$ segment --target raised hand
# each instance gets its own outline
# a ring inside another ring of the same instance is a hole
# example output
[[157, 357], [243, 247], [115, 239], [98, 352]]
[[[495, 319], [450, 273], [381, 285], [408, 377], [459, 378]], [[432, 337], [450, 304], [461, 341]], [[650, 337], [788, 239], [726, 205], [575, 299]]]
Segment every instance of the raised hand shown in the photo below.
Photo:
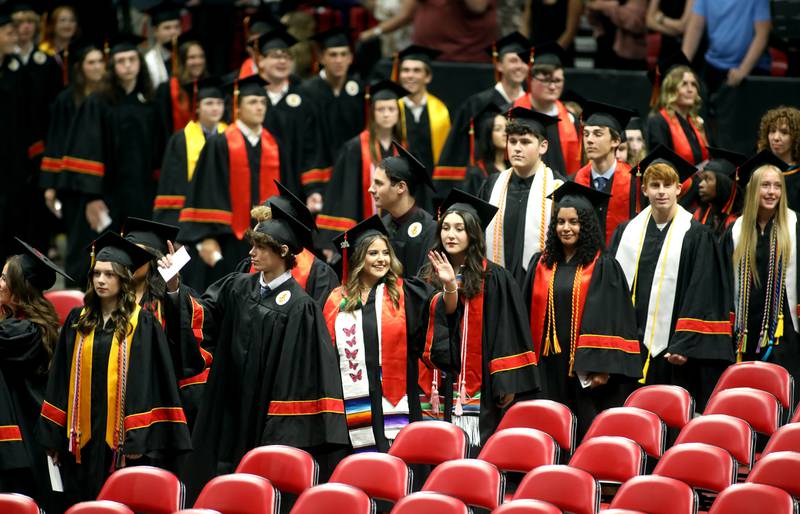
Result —
[[457, 288], [456, 275], [452, 265], [444, 254], [440, 252], [436, 252], [432, 250], [428, 254], [428, 258], [435, 271], [438, 278], [445, 288], [449, 290], [454, 290]]

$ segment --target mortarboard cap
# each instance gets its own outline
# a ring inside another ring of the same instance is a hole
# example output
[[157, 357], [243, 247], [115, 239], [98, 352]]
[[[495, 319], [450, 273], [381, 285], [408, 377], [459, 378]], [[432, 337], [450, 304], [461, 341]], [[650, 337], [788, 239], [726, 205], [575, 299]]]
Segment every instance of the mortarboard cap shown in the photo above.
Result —
[[23, 253], [20, 254], [20, 263], [23, 275], [28, 282], [40, 291], [45, 291], [51, 288], [55, 283], [57, 273], [72, 281], [74, 280], [64, 271], [38, 250], [29, 245], [20, 239], [15, 237], [16, 242], [18, 243]]
[[546, 138], [546, 128], [559, 122], [559, 118], [541, 113], [522, 107], [514, 107], [507, 112], [509, 120], [527, 127], [533, 132], [538, 135]]
[[120, 33], [110, 40], [110, 56], [122, 52], [138, 50], [138, 46], [146, 39], [133, 33]]
[[168, 248], [167, 241], [175, 241], [179, 231], [179, 227], [136, 217], [128, 217], [124, 223], [121, 235], [127, 240], [138, 245], [141, 244], [146, 246], [163, 254], [168, 253]]
[[0, 5], [0, 27], [13, 23], [12, 14], [12, 10], [8, 6]]
[[292, 193], [286, 186], [275, 180], [275, 183], [279, 191], [279, 195], [272, 196], [265, 201], [263, 205], [267, 206], [278, 205], [278, 207], [298, 220], [311, 231], [317, 231], [318, 229], [313, 215], [302, 200]]
[[484, 231], [496, 214], [499, 209], [490, 203], [457, 188], [453, 188], [443, 202], [440, 209], [442, 219], [448, 212], [457, 211], [463, 211], [468, 212], [474, 216]]
[[290, 252], [295, 255], [301, 253], [303, 248], [313, 248], [312, 236], [310, 228], [276, 204], [273, 203], [270, 205], [272, 217], [257, 224], [255, 228], [255, 232], [266, 234], [270, 236], [280, 244], [284, 244], [288, 247]]
[[398, 58], [400, 63], [406, 60], [416, 60], [421, 61], [430, 67], [433, 60], [434, 60], [442, 53], [439, 50], [419, 45], [412, 44], [398, 53]]
[[[216, 77], [207, 77], [196, 81], [197, 93], [197, 102], [209, 98], [224, 99], [225, 97], [222, 90], [222, 83], [220, 78]], [[194, 87], [194, 83], [190, 83], [191, 87]]]
[[98, 261], [117, 263], [124, 266], [133, 272], [153, 259], [152, 254], [132, 242], [125, 239], [114, 231], [107, 231], [97, 238], [88, 248], [93, 253], [92, 265]]
[[269, 7], [263, 5], [256, 13], [246, 18], [248, 25], [248, 38], [253, 39], [260, 35], [275, 29], [282, 28], [286, 28], [285, 26], [278, 18], [274, 17]]
[[393, 139], [392, 144], [398, 155], [385, 158], [381, 163], [390, 177], [412, 183], [416, 185], [427, 185], [432, 190], [436, 191], [430, 174], [419, 160], [398, 142]]
[[720, 148], [708, 146], [708, 150], [711, 156], [711, 160], [705, 165], [704, 170], [712, 171], [716, 173], [721, 173], [733, 178], [735, 177], [736, 169], [744, 163], [748, 159], [745, 155]]
[[583, 109], [583, 107], [587, 101], [587, 99], [573, 90], [569, 89], [564, 91], [559, 99], [563, 103], [571, 102], [576, 104]]
[[291, 35], [286, 29], [285, 27], [279, 27], [262, 34], [256, 38], [256, 43], [260, 53], [265, 54], [270, 50], [287, 50], [299, 42], [298, 40]]
[[41, 9], [28, 2], [22, 1], [15, 1], [17, 2], [12, 1], [8, 3], [10, 4], [10, 13], [12, 16], [17, 13], [24, 12], [33, 12], [37, 14], [41, 14]]
[[320, 48], [324, 50], [324, 49], [340, 47], [350, 47], [351, 43], [350, 30], [345, 28], [337, 27], [316, 34], [311, 37], [312, 40], [316, 41]]
[[346, 248], [353, 248], [365, 237], [380, 234], [388, 237], [388, 232], [379, 215], [373, 215], [359, 223], [350, 229], [334, 238], [333, 242], [335, 247], [341, 252]]
[[643, 174], [650, 165], [658, 163], [666, 163], [676, 171], [679, 177], [680, 182], [683, 183], [694, 175], [697, 171], [694, 165], [690, 163], [662, 144], [660, 144], [640, 161], [636, 167], [632, 168], [632, 172], [639, 169]]
[[[498, 60], [508, 53], [514, 53], [519, 54], [523, 52], [527, 54], [529, 52], [532, 45], [528, 39], [520, 33], [515, 31], [495, 41], [494, 45], [491, 46], [486, 49], [487, 53], [491, 56], [496, 52]], [[526, 62], [529, 60], [527, 55], [522, 59]]]
[[749, 181], [753, 173], [762, 166], [769, 165], [774, 166], [782, 172], [786, 171], [788, 166], [784, 161], [776, 156], [769, 149], [764, 149], [740, 165], [735, 178], [741, 187], [745, 187]]
[[181, 14], [181, 6], [169, 0], [162, 2], [155, 5], [146, 11], [150, 18], [152, 26], [156, 27], [162, 23], [169, 21], [180, 20]]
[[643, 121], [641, 117], [640, 118], [637, 111], [634, 116], [630, 118], [628, 122], [625, 127], [625, 130], [633, 130], [644, 131], [644, 126]]
[[570, 180], [565, 182], [548, 196], [556, 203], [557, 208], [566, 207], [571, 207], [584, 209], [592, 211], [596, 207], [601, 205], [612, 197], [610, 194], [596, 190]]
[[[550, 65], [556, 68], [563, 68], [563, 64], [567, 59], [566, 51], [557, 43], [552, 41], [539, 44], [534, 47], [534, 66], [543, 65]], [[528, 52], [524, 52], [520, 56], [526, 63], [529, 59], [529, 55]]]
[[266, 97], [267, 95], [265, 87], [268, 83], [262, 78], [257, 73], [243, 79], [238, 79], [234, 74], [234, 78], [222, 85], [224, 92], [232, 94], [235, 88], [238, 88], [239, 94], [239, 98], [246, 96], [259, 96]]
[[410, 94], [410, 92], [395, 82], [387, 80], [382, 80], [370, 86], [370, 96], [372, 101], [381, 100], [398, 100]]
[[584, 126], [599, 126], [608, 127], [613, 129], [624, 137], [624, 129], [627, 125], [629, 120], [636, 114], [635, 111], [613, 105], [587, 100], [583, 105], [583, 111], [582, 116]]

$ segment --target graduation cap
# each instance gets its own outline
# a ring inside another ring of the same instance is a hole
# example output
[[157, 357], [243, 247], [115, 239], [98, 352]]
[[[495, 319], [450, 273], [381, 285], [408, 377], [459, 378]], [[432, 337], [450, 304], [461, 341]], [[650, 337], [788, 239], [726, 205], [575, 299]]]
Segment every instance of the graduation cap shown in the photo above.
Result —
[[582, 109], [587, 100], [585, 97], [570, 89], [563, 92], [560, 98], [561, 102], [565, 103], [569, 102], [577, 104]]
[[336, 27], [322, 32], [320, 32], [310, 37], [316, 42], [322, 50], [339, 47], [351, 47], [350, 29], [340, 27]]
[[653, 108], [658, 102], [660, 94], [660, 88], [664, 77], [674, 68], [678, 66], [685, 66], [691, 68], [691, 63], [682, 51], [677, 52], [658, 62], [655, 68], [647, 71], [647, 77], [653, 85], [651, 94], [650, 105]]
[[348, 256], [352, 248], [356, 246], [366, 237], [377, 235], [381, 234], [388, 238], [388, 232], [379, 215], [373, 215], [359, 223], [350, 229], [334, 238], [333, 243], [342, 256], [342, 283], [346, 284], [349, 273], [349, 265]]
[[28, 2], [21, 1], [13, 2], [9, 2], [11, 6], [10, 9], [10, 13], [12, 16], [17, 13], [24, 12], [33, 12], [39, 15], [42, 11], [41, 9], [36, 7], [32, 4]]
[[559, 122], [559, 118], [541, 113], [520, 106], [511, 108], [507, 113], [507, 117], [512, 121], [526, 127], [539, 136], [546, 138], [546, 128]]
[[262, 6], [255, 14], [245, 17], [244, 21], [245, 31], [245, 37], [248, 41], [252, 38], [278, 28], [285, 28], [284, 24], [272, 14], [271, 10], [267, 6]]
[[262, 205], [271, 207], [275, 205], [295, 218], [312, 231], [318, 231], [314, 216], [303, 201], [295, 195], [285, 186], [275, 179], [274, 181], [279, 191], [279, 195], [270, 196]]
[[680, 183], [684, 182], [693, 176], [697, 172], [696, 167], [662, 144], [660, 144], [639, 162], [636, 167], [637, 173], [641, 170], [642, 174], [651, 164], [665, 163], [674, 169], [678, 174]]
[[759, 168], [763, 166], [770, 165], [776, 167], [783, 173], [788, 169], [788, 165], [783, 160], [776, 156], [769, 149], [764, 149], [743, 163], [739, 166], [736, 175], [736, 180], [740, 186], [744, 188], [749, 181], [753, 173]]
[[23, 253], [19, 254], [20, 258], [20, 264], [23, 275], [28, 282], [40, 291], [45, 291], [51, 288], [55, 283], [57, 273], [63, 276], [70, 281], [74, 281], [69, 275], [38, 250], [29, 245], [15, 236], [15, 240], [19, 245]]
[[[500, 60], [505, 55], [509, 53], [514, 53], [518, 54], [529, 51], [531, 47], [531, 42], [527, 38], [517, 31], [515, 31], [501, 38], [496, 40], [492, 46], [486, 48], [486, 52], [496, 60]], [[527, 61], [527, 57], [523, 60]]]
[[369, 90], [371, 101], [384, 100], [398, 100], [406, 96], [410, 95], [410, 92], [395, 82], [388, 80], [383, 80], [370, 85]]
[[440, 206], [440, 218], [444, 218], [449, 212], [459, 211], [468, 212], [474, 216], [480, 225], [482, 230], [485, 231], [499, 209], [490, 203], [457, 188], [453, 188]]
[[179, 231], [179, 227], [136, 217], [128, 217], [124, 223], [121, 234], [125, 239], [138, 245], [141, 244], [146, 246], [163, 254], [168, 254], [168, 248], [167, 241], [175, 241]]
[[12, 11], [9, 7], [5, 6], [0, 6], [0, 27], [13, 23], [12, 15]]
[[424, 62], [426, 65], [430, 66], [433, 60], [435, 60], [442, 52], [436, 49], [419, 45], [413, 44], [398, 53], [398, 59], [400, 63], [406, 60], [416, 60]]
[[284, 26], [281, 26], [258, 36], [254, 41], [258, 53], [265, 54], [270, 50], [287, 50], [299, 42], [298, 40], [290, 34]]
[[628, 122], [625, 127], [625, 130], [637, 130], [643, 132], [644, 128], [643, 119], [639, 116], [637, 111], [634, 116], [630, 118]]
[[381, 163], [391, 178], [405, 181], [416, 185], [420, 184], [428, 186], [431, 190], [436, 191], [430, 174], [419, 160], [398, 142], [392, 139], [392, 144], [398, 155], [385, 158]]
[[593, 212], [595, 207], [601, 205], [606, 202], [611, 198], [610, 194], [579, 184], [570, 180], [565, 182], [548, 196], [556, 203], [557, 208], [568, 207], [573, 207], [577, 209], [584, 209]]
[[583, 120], [583, 126], [595, 126], [608, 127], [614, 130], [624, 138], [624, 127], [626, 127], [629, 121], [636, 113], [632, 110], [612, 105], [594, 101], [588, 100], [584, 103], [582, 116]]
[[73, 62], [81, 62], [91, 50], [97, 50], [104, 53], [104, 43], [101, 41], [94, 41], [90, 39], [83, 38], [81, 39], [73, 40], [68, 47], [68, 54]]
[[121, 33], [112, 38], [109, 44], [110, 50], [110, 56], [122, 52], [138, 50], [138, 46], [146, 39], [138, 35], [131, 33]]
[[208, 98], [224, 99], [223, 86], [221, 79], [217, 77], [208, 77], [197, 80], [184, 84], [186, 86], [190, 86], [193, 91], [193, 96], [196, 97], [194, 102], [195, 108], [199, 101]]
[[[540, 43], [534, 47], [534, 58], [533, 65], [550, 65], [556, 68], [563, 68], [563, 62], [567, 60], [567, 55], [564, 49], [555, 41]], [[524, 52], [519, 54], [521, 59], [525, 61], [529, 61], [529, 52]]]
[[145, 11], [150, 17], [151, 23], [155, 28], [162, 23], [169, 21], [180, 20], [182, 6], [175, 3], [170, 0], [167, 0], [158, 4]]
[[259, 75], [255, 74], [240, 80], [235, 74], [232, 80], [222, 84], [223, 91], [234, 96], [238, 95], [238, 97], [249, 96], [261, 96], [266, 97], [267, 95], [265, 88], [268, 82]]
[[709, 146], [708, 150], [711, 156], [711, 160], [705, 165], [704, 170], [712, 171], [716, 173], [721, 173], [732, 178], [736, 176], [736, 169], [744, 163], [748, 158], [744, 155], [739, 153], [716, 147]]
[[101, 235], [89, 245], [88, 249], [91, 253], [91, 268], [98, 261], [117, 263], [124, 266], [133, 272], [153, 259], [152, 254], [134, 243], [125, 239], [117, 233], [112, 231], [107, 231]]
[[274, 203], [270, 205], [272, 217], [270, 219], [259, 222], [254, 229], [255, 232], [269, 235], [279, 243], [288, 247], [290, 252], [295, 255], [301, 253], [304, 248], [313, 248], [312, 234], [310, 229], [300, 221], [278, 205]]

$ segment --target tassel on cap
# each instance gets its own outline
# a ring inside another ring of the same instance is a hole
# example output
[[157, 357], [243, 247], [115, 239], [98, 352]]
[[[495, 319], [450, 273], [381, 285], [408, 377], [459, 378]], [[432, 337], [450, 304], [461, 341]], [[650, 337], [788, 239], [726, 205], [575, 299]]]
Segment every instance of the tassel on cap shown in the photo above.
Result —
[[500, 82], [501, 79], [499, 70], [498, 69], [498, 58], [499, 56], [497, 51], [496, 42], [493, 42], [492, 47], [492, 61], [494, 77], [495, 83]]
[[399, 76], [399, 53], [394, 51], [390, 80], [394, 82], [398, 82]]
[[364, 102], [365, 106], [365, 123], [364, 121], [365, 130], [370, 130], [371, 120], [371, 100], [370, 87], [368, 84], [365, 88]]
[[251, 15], [250, 17], [249, 15], [244, 17], [243, 22], [243, 32], [245, 43], [245, 47], [247, 44], [247, 42], [250, 38], [250, 29]]
[[474, 121], [474, 117], [470, 119], [469, 134], [469, 166], [475, 166], [475, 136]]
[[177, 35], [172, 38], [171, 59], [171, 75], [174, 77], [178, 77], [179, 72], [178, 65], [178, 37]]
[[654, 82], [652, 87], [650, 100], [649, 104], [651, 108], [655, 108], [659, 103], [661, 80], [661, 73], [660, 68], [657, 64], [655, 71]]
[[528, 93], [530, 93], [532, 85], [532, 77], [534, 62], [535, 54], [535, 50], [532, 46], [529, 51], [528, 66], [528, 71], [526, 79], [526, 85]]
[[348, 275], [348, 267], [349, 263], [348, 260], [349, 247], [350, 247], [346, 231], [344, 234], [344, 239], [340, 245], [342, 256], [342, 283], [345, 284], [347, 283]]
[[103, 51], [104, 59], [106, 67], [108, 67], [110, 56], [110, 47], [109, 42], [107, 37], [104, 41], [103, 46]]
[[235, 122], [238, 118], [238, 111], [239, 89], [239, 82], [238, 77], [234, 79], [233, 95], [232, 104], [232, 120]]

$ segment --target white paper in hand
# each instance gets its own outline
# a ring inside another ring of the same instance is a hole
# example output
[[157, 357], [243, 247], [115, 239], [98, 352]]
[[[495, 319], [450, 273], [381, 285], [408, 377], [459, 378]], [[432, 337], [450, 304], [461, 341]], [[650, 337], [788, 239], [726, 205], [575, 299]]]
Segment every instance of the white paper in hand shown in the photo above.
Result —
[[47, 458], [49, 475], [50, 479], [51, 487], [52, 491], [57, 492], [63, 492], [64, 490], [61, 476], [59, 468], [54, 464], [52, 457], [48, 455]]
[[165, 282], [167, 282], [177, 275], [184, 266], [189, 262], [191, 258], [187, 251], [185, 246], [182, 246], [176, 253], [172, 255], [172, 264], [167, 268], [158, 267], [160, 268], [158, 270]]

